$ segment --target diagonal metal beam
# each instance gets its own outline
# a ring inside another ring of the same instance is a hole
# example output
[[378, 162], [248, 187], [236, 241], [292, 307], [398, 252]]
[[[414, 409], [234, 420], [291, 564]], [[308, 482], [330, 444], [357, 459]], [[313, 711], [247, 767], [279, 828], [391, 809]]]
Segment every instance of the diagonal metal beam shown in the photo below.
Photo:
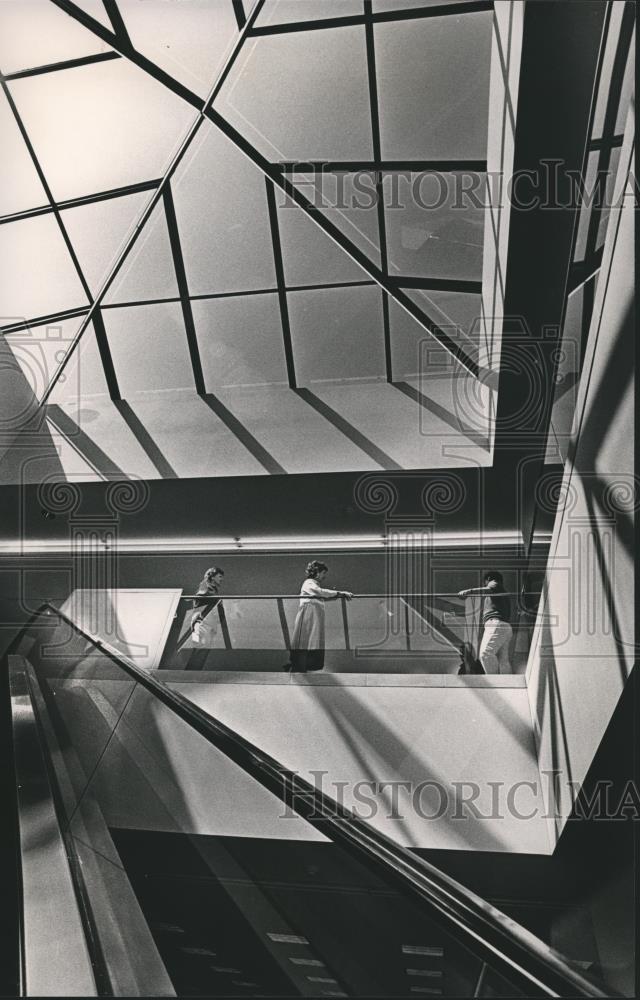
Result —
[[35, 67], [14, 72], [2, 75], [4, 80], [9, 82], [30, 77], [81, 67], [98, 63], [122, 58], [119, 52], [110, 51], [53, 63], [41, 65]]
[[[371, 0], [364, 0], [366, 53], [372, 140], [375, 175], [376, 205], [380, 251], [381, 270], [385, 275], [389, 274], [386, 222], [384, 199], [383, 177], [380, 165], [382, 157], [378, 97], [374, 31]], [[383, 290], [382, 295], [384, 352], [386, 377], [388, 382], [393, 382], [392, 354], [388, 294]]]
[[174, 203], [170, 184], [166, 184], [163, 191], [163, 199], [171, 249], [179, 292], [188, 346], [196, 391], [201, 395], [206, 392], [205, 382], [189, 292]]
[[278, 215], [274, 188], [272, 183], [266, 178], [266, 191], [270, 226], [272, 239], [274, 262], [278, 294], [285, 360], [289, 387], [295, 389], [297, 385], [288, 306]]
[[[264, 4], [264, 0], [258, 0], [232, 51], [214, 83], [209, 95], [204, 102], [195, 95], [199, 114], [188, 131], [164, 175], [141, 214], [131, 235], [126, 242], [111, 270], [94, 299], [67, 353], [54, 374], [40, 402], [41, 407], [45, 405], [86, 329], [119, 272], [123, 264], [169, 184], [173, 175], [205, 120], [205, 112], [222, 88], [241, 50], [248, 33]], [[58, 7], [103, 38], [111, 44], [144, 70], [150, 61], [125, 46], [119, 49], [120, 40], [69, 0], [52, 0]], [[158, 70], [159, 74], [152, 73], [161, 83], [164, 76], [170, 81], [170, 88], [176, 93], [184, 89], [167, 74]]]
[[[279, 166], [270, 162], [243, 136], [215, 110], [212, 105], [227, 78], [245, 39], [249, 36], [265, 0], [258, 0], [228, 60], [205, 103], [196, 98], [201, 115], [195, 122], [156, 193], [159, 198], [164, 183], [169, 180], [205, 117], [212, 121], [254, 164], [260, 171], [291, 198], [368, 276], [394, 299], [429, 334], [471, 374], [478, 378], [487, 373], [444, 331], [436, 324], [400, 289], [351, 241], [297, 188], [284, 176]], [[185, 88], [136, 51], [120, 45], [119, 40], [69, 0], [51, 0], [59, 7], [93, 31], [137, 65], [148, 72], [180, 97]], [[120, 256], [97, 299], [98, 302], [108, 289], [155, 204], [153, 198]], [[61, 374], [62, 366], [54, 375], [51, 386], [43, 398], [45, 402], [51, 389]], [[191, 104], [196, 96], [189, 92]]]

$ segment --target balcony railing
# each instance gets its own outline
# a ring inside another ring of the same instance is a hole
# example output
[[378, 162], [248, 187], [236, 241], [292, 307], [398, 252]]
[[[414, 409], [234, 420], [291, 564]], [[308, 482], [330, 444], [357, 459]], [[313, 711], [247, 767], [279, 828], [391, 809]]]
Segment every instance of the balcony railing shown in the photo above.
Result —
[[[482, 633], [481, 618], [482, 594], [460, 599], [457, 593], [420, 593], [390, 595], [378, 593], [355, 594], [351, 601], [341, 598], [325, 601], [325, 647], [328, 670], [367, 672], [375, 660], [377, 673], [390, 664], [390, 672], [402, 672], [401, 663], [410, 673], [428, 672], [456, 673], [466, 662], [466, 672], [473, 672], [471, 665], [477, 659]], [[190, 623], [194, 600], [199, 605], [205, 618], [212, 619], [213, 628], [208, 643], [207, 669], [228, 669], [233, 662], [223, 654], [235, 651], [278, 651], [279, 656], [271, 659], [281, 667], [289, 652], [300, 599], [300, 594], [223, 594], [208, 597], [185, 593], [180, 600], [175, 622], [162, 662], [163, 667], [188, 666], [189, 652], [199, 648], [193, 643]], [[513, 636], [510, 646], [511, 672], [522, 672], [526, 663], [539, 593], [511, 592], [503, 596], [511, 598]], [[202, 648], [199, 669], [206, 652]]]

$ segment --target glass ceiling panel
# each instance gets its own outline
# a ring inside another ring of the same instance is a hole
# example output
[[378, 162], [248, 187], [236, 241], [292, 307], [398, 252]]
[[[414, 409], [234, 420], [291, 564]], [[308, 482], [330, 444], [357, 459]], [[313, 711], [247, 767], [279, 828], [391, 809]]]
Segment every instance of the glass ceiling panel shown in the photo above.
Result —
[[182, 388], [193, 389], [194, 382], [180, 302], [103, 310], [103, 315], [117, 378], [123, 398], [135, 392]]
[[153, 211], [142, 232], [125, 261], [104, 299], [105, 304], [175, 297], [179, 294], [163, 203], [160, 201]]
[[[79, 343], [73, 352], [60, 378], [56, 384], [49, 398], [50, 404], [77, 401], [87, 396], [108, 395], [109, 392], [96, 340], [93, 324], [91, 321], [83, 333]], [[80, 327], [81, 319], [73, 320], [75, 327], [70, 326], [70, 334], [75, 334]]]
[[289, 293], [287, 297], [296, 372], [299, 385], [308, 385], [316, 381], [328, 380], [342, 382], [355, 379], [385, 378], [384, 342], [381, 293], [378, 287], [365, 286], [361, 287], [325, 289]]
[[[470, 280], [482, 280], [482, 253], [484, 237], [485, 207], [476, 207], [475, 201], [482, 205], [486, 205], [486, 176], [478, 174], [443, 173], [439, 174], [412, 174], [410, 180], [405, 179], [394, 191], [391, 174], [384, 177], [385, 209], [390, 274], [400, 276]], [[462, 185], [469, 189], [473, 183], [476, 187], [473, 195], [462, 195]]]
[[[454, 292], [406, 290], [408, 295], [424, 312], [426, 316], [437, 324], [458, 342], [462, 332], [465, 337], [464, 347], [470, 355], [476, 357], [481, 330], [481, 295]], [[392, 367], [394, 380], [429, 373], [420, 371], [422, 362], [432, 354], [431, 347], [441, 358], [443, 350], [424, 328], [398, 304], [390, 299], [390, 323], [392, 354]], [[420, 347], [423, 343], [427, 345], [426, 352]], [[466, 338], [472, 342], [472, 348]]]
[[47, 198], [20, 132], [6, 97], [2, 94], [0, 98], [0, 134], [2, 138], [3, 151], [0, 160], [0, 216], [47, 204]]
[[14, 319], [31, 319], [82, 306], [87, 300], [56, 221], [52, 214], [9, 223], [0, 227], [0, 300], [2, 304], [2, 324], [6, 325]]
[[207, 390], [213, 392], [220, 387], [278, 384], [287, 385], [287, 377], [279, 303], [276, 294], [192, 301], [192, 308]]
[[383, 159], [481, 159], [486, 158], [492, 21], [491, 11], [376, 24], [374, 29], [382, 155]]
[[285, 279], [287, 286], [370, 280], [367, 274], [301, 209], [293, 202], [279, 194], [278, 220], [281, 242]]
[[238, 28], [231, 0], [184, 0], [169, 2], [165, 0], [120, 0], [120, 9], [134, 47], [171, 75], [202, 97], [206, 97], [238, 34]]
[[[81, 321], [80, 317], [26, 330], [5, 336], [4, 340], [9, 346], [37, 400], [41, 400], [51, 381], [59, 365], [67, 354], [74, 336], [79, 328]], [[80, 370], [76, 365], [74, 369], [66, 368], [61, 384], [64, 388], [66, 397], [72, 398], [77, 397], [80, 387]], [[87, 330], [88, 336], [93, 331]]]
[[363, 14], [363, 5], [362, 0], [267, 0], [256, 22], [256, 26], [313, 20]]
[[[294, 174], [291, 178], [297, 188], [315, 205], [322, 207], [322, 213], [329, 220], [376, 265], [380, 266], [380, 248], [379, 229], [375, 196], [375, 175], [368, 171], [359, 171], [355, 174], [324, 172], [306, 175]], [[284, 196], [279, 195], [280, 204]]]
[[433, 6], [441, 6], [444, 4], [454, 5], [460, 3], [467, 2], [467, 0], [373, 0], [373, 13], [385, 11], [406, 9], [413, 8], [427, 8]]
[[15, 81], [9, 85], [53, 193], [58, 200], [94, 193], [162, 176], [174, 150], [194, 118], [195, 110], [125, 59], [111, 61]]
[[232, 72], [216, 103], [221, 114], [270, 160], [370, 159], [372, 155], [371, 126], [364, 27], [357, 26], [269, 36], [256, 39], [247, 48], [246, 56]]
[[124, 197], [111, 199], [68, 209], [61, 211], [62, 218], [88, 284], [94, 295], [98, 292], [134, 224], [150, 197], [150, 192], [141, 192]]
[[0, 4], [0, 67], [4, 74], [109, 51], [110, 47], [48, 0], [3, 0]]
[[276, 284], [272, 242], [264, 176], [217, 128], [205, 123], [191, 149], [176, 172], [172, 184], [177, 218], [190, 293], [194, 295], [228, 291], [275, 288]]

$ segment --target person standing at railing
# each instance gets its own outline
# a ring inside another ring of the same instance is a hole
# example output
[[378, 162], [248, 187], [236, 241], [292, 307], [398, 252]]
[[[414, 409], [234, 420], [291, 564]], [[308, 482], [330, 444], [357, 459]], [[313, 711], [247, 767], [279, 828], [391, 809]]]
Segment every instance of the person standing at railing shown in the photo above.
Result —
[[301, 587], [299, 609], [296, 618], [290, 652], [290, 663], [284, 668], [296, 672], [301, 672], [322, 670], [324, 665], [325, 641], [325, 602], [342, 598], [350, 601], [354, 595], [350, 592], [323, 588], [322, 584], [328, 573], [328, 566], [321, 561], [313, 560], [306, 567], [306, 578]]
[[215, 566], [207, 570], [196, 591], [197, 595], [193, 602], [193, 610], [190, 623], [191, 635], [190, 639], [193, 650], [186, 669], [202, 669], [207, 656], [208, 649], [212, 648], [217, 631], [213, 612], [218, 603], [212, 600], [198, 601], [198, 596], [212, 598], [219, 594], [225, 572], [219, 567]]
[[502, 575], [496, 571], [487, 571], [483, 578], [483, 586], [478, 588], [470, 588], [460, 591], [458, 596], [464, 598], [475, 594], [483, 595], [481, 618], [483, 634], [479, 652], [479, 660], [486, 674], [512, 673], [509, 657], [509, 646], [513, 633], [510, 621], [511, 617], [510, 599], [506, 595]]

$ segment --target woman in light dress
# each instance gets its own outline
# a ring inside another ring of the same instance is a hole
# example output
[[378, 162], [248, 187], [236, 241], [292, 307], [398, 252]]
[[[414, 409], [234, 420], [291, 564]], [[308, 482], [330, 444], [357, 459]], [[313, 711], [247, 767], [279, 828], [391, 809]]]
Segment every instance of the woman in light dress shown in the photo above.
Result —
[[285, 669], [298, 672], [323, 669], [325, 645], [325, 602], [343, 597], [350, 601], [354, 595], [350, 592], [327, 589], [322, 586], [329, 567], [321, 561], [313, 560], [306, 567], [306, 578], [301, 587], [299, 608], [296, 619], [291, 643], [290, 662]]

